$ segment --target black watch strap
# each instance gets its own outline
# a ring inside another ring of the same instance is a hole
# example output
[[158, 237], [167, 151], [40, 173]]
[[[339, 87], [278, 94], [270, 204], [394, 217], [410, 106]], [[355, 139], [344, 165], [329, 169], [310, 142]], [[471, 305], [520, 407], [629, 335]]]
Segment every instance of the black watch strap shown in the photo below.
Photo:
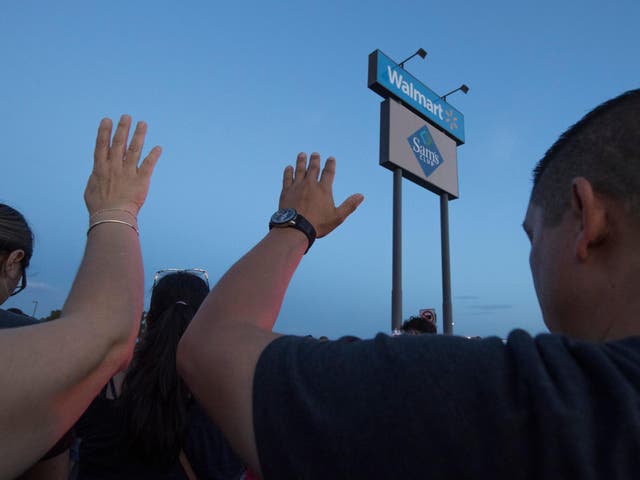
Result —
[[315, 240], [317, 235], [314, 227], [305, 217], [301, 215], [294, 209], [280, 209], [272, 215], [269, 225], [269, 229], [276, 228], [294, 228], [302, 232], [307, 236], [308, 244], [305, 254], [308, 252]]

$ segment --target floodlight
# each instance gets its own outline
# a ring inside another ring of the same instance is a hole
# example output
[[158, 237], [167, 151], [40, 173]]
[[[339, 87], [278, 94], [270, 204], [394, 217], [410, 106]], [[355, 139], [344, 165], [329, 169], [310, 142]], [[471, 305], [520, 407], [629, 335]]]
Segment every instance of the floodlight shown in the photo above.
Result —
[[462, 91], [465, 94], [467, 94], [469, 90], [469, 88], [466, 84], [462, 84], [461, 86], [455, 89], [440, 97], [442, 99], [446, 101], [447, 97], [452, 94], [458, 91]]
[[404, 64], [409, 60], [418, 55], [419, 56], [424, 59], [426, 57], [427, 53], [423, 48], [419, 48], [416, 52], [398, 64], [400, 68], [404, 68]]

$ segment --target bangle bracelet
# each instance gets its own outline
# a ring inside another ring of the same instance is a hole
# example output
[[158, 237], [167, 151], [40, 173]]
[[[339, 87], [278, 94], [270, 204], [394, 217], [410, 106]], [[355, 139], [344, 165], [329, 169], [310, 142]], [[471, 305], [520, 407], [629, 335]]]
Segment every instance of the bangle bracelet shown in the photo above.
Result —
[[91, 230], [97, 226], [101, 224], [109, 223], [113, 223], [122, 224], [127, 226], [133, 229], [139, 237], [139, 232], [137, 227], [134, 225], [130, 223], [124, 221], [112, 219], [104, 220], [96, 222], [90, 225], [87, 231], [87, 236]]

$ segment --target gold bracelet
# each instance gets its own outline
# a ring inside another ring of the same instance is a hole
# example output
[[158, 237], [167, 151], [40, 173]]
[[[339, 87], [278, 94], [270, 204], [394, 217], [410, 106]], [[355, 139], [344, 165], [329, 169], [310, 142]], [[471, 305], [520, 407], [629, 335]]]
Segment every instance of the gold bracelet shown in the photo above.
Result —
[[124, 221], [112, 219], [106, 219], [108, 220], [104, 220], [96, 222], [90, 225], [87, 231], [87, 236], [91, 230], [95, 227], [101, 224], [110, 223], [114, 223], [126, 225], [133, 229], [139, 237], [139, 232], [137, 227], [134, 225], [130, 223]]

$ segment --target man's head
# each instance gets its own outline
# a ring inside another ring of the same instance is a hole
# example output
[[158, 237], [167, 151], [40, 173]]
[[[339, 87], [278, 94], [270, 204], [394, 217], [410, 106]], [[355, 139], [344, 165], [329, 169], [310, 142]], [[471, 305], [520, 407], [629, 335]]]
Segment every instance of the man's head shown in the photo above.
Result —
[[401, 327], [400, 330], [406, 334], [416, 335], [425, 334], [432, 334], [437, 333], [437, 329], [435, 323], [430, 322], [425, 318], [421, 316], [412, 316], [409, 320], [405, 321]]
[[534, 171], [534, 184], [524, 227], [532, 242], [530, 262], [536, 290], [546, 325], [552, 330], [583, 338], [600, 339], [610, 335], [612, 327], [608, 319], [613, 313], [611, 302], [623, 298], [615, 296], [636, 282], [640, 287], [640, 278], [628, 278], [626, 283], [620, 281], [634, 269], [624, 268], [624, 263], [632, 264], [637, 254], [634, 241], [640, 239], [640, 89], [630, 91], [597, 107], [564, 133], [539, 162]]

